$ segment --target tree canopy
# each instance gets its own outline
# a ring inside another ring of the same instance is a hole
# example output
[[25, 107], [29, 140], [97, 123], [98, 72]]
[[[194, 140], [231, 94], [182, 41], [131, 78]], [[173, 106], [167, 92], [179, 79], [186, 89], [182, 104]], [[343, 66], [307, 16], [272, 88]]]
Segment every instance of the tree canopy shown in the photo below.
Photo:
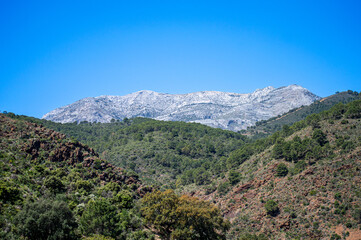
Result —
[[20, 212], [15, 216], [15, 221], [19, 234], [29, 240], [46, 240], [77, 239], [74, 231], [77, 227], [74, 216], [65, 202], [46, 199], [42, 199], [35, 202], [28, 202]]
[[155, 191], [146, 195], [142, 200], [142, 204], [141, 211], [145, 219], [147, 225], [157, 233], [163, 239], [225, 239], [225, 234], [229, 227], [229, 222], [224, 220], [220, 213], [220, 210], [214, 205], [208, 202], [200, 200], [197, 198], [184, 195], [180, 196], [176, 195], [172, 190], [167, 190], [163, 192], [159, 191]]

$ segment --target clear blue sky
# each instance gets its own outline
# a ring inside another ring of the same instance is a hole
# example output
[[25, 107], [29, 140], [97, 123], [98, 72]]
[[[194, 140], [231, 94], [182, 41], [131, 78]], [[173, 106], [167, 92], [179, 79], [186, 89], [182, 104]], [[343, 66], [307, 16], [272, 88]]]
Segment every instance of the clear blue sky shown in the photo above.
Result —
[[287, 1], [145, 1], [73, 1], [21, 1], [0, 1], [0, 110], [39, 117], [57, 107], [63, 106], [85, 97], [104, 95], [123, 95], [144, 89], [167, 93], [185, 93], [206, 90], [212, 90], [244, 93], [268, 86], [278, 87], [293, 84], [298, 84], [321, 96], [327, 96], [339, 91], [351, 89], [361, 91], [361, 1], [321, 1], [317, 0]]

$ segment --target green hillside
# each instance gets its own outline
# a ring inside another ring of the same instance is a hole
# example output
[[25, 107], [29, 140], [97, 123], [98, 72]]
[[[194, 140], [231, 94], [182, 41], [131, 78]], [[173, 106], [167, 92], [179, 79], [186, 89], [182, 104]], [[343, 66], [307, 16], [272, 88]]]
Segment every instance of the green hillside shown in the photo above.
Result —
[[[314, 112], [326, 102], [330, 103], [329, 110], [307, 116], [302, 120], [290, 125], [286, 125], [268, 137], [252, 140], [238, 133], [216, 129], [193, 123], [167, 122], [138, 118], [104, 124], [99, 123], [61, 124], [13, 114], [2, 115], [2, 185], [5, 193], [2, 199], [4, 205], [1, 222], [4, 236], [8, 234], [19, 234], [17, 218], [12, 216], [25, 209], [26, 203], [46, 197], [54, 201], [60, 200], [66, 203], [72, 212], [77, 226], [73, 231], [76, 236], [92, 236], [95, 232], [87, 232], [82, 227], [83, 212], [94, 199], [111, 203], [128, 199], [130, 205], [119, 205], [113, 210], [116, 216], [130, 216], [123, 226], [128, 230], [116, 228], [124, 237], [114, 236], [105, 232], [100, 233], [119, 239], [139, 239], [152, 237], [182, 239], [224, 239], [229, 226], [220, 213], [232, 222], [226, 239], [357, 239], [361, 234], [361, 100], [352, 101], [346, 104], [331, 102], [326, 99], [310, 108]], [[141, 181], [160, 189], [142, 198], [146, 192], [153, 189], [142, 186]], [[339, 103], [342, 95], [348, 102], [355, 93], [341, 93], [336, 95]], [[112, 193], [104, 192], [103, 188], [113, 186], [114, 180], [118, 187]], [[76, 186], [79, 181], [86, 186], [88, 193]], [[104, 159], [121, 168], [117, 168], [100, 159]], [[179, 198], [175, 193], [187, 194]], [[61, 192], [53, 193], [60, 186]], [[211, 203], [215, 203], [221, 211], [214, 207]], [[62, 132], [58, 133], [43, 126]], [[15, 230], [8, 232], [9, 226]], [[77, 210], [81, 205], [84, 210]], [[75, 173], [79, 178], [73, 179]], [[198, 217], [203, 220], [192, 220]], [[194, 227], [200, 231], [194, 232]]]
[[308, 115], [322, 112], [323, 111], [328, 110], [335, 105], [339, 103], [345, 104], [355, 100], [360, 99], [360, 94], [356, 92], [349, 90], [350, 91], [340, 92], [315, 102], [308, 106], [303, 106], [299, 108], [293, 109], [288, 112], [284, 114], [270, 119], [257, 122], [255, 126], [250, 127], [246, 130], [240, 131], [244, 134], [251, 136], [255, 138], [261, 138], [271, 134], [277, 131], [282, 130], [283, 125], [291, 125], [296, 122], [300, 121], [306, 118]]
[[[224, 178], [214, 180], [216, 187], [211, 191], [207, 189], [199, 189], [193, 194], [207, 200], [215, 202], [220, 206], [224, 214], [232, 221], [233, 225], [229, 235], [229, 239], [235, 239], [243, 234], [249, 238], [251, 233], [256, 235], [261, 233], [271, 239], [357, 239], [361, 234], [361, 127], [361, 100], [357, 100], [346, 105], [338, 104], [329, 110], [308, 116], [305, 120], [298, 122], [275, 133], [271, 136], [253, 143], [230, 154], [229, 161], [234, 163]], [[244, 158], [245, 149], [253, 149], [253, 153]]]
[[[153, 239], [161, 237], [165, 239], [180, 239], [179, 236], [189, 239], [215, 239], [225, 239], [225, 234], [230, 224], [223, 219], [218, 208], [211, 203], [200, 200], [194, 197], [180, 196], [169, 190], [163, 193], [143, 185], [136, 176], [101, 159], [93, 149], [73, 139], [69, 139], [65, 135], [37, 124], [28, 122], [22, 119], [12, 119], [0, 113], [0, 239], [58, 240], [79, 239], [94, 240]], [[152, 200], [163, 195], [162, 202]]]
[[226, 170], [226, 160], [230, 152], [238, 148], [248, 141], [247, 137], [235, 132], [221, 130], [195, 123], [173, 122], [159, 121], [141, 118], [127, 119], [110, 123], [88, 123], [88, 122], [64, 124], [22, 116], [11, 115], [14, 118], [32, 121], [63, 133], [90, 146], [105, 159], [117, 166], [136, 172], [144, 182], [162, 187], [163, 189], [176, 188], [177, 184], [186, 185], [194, 183], [201, 185], [210, 183], [211, 179], [219, 175]]
[[[143, 187], [137, 177], [129, 175], [122, 169], [116, 167], [99, 158], [97, 153], [87, 146], [67, 138], [62, 134], [35, 124], [20, 120], [11, 119], [1, 114], [0, 119], [0, 184], [1, 216], [0, 222], [1, 230], [0, 234], [2, 239], [18, 239], [21, 235], [29, 239], [78, 239], [79, 235], [88, 236], [95, 233], [119, 239], [124, 239], [133, 236], [138, 236], [146, 239], [149, 234], [144, 229], [139, 213], [135, 208], [135, 201], [151, 189]], [[54, 238], [47, 238], [49, 234], [49, 230]], [[58, 228], [52, 224], [63, 226]]]

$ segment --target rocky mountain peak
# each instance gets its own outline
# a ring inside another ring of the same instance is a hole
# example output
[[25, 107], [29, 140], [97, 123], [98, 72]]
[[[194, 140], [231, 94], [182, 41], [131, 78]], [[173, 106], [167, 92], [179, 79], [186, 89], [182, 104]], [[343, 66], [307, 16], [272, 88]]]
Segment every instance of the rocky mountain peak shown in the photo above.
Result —
[[105, 95], [97, 97], [90, 97], [82, 99], [72, 104], [58, 108], [44, 115], [43, 118], [49, 120], [61, 123], [86, 121], [93, 122], [109, 122], [113, 119], [119, 119], [137, 117], [146, 117], [161, 120], [175, 121], [196, 122], [215, 127], [237, 131], [252, 125], [257, 121], [267, 119], [289, 111], [291, 109], [304, 105], [308, 105], [320, 98], [301, 86], [295, 85], [290, 85], [285, 87], [275, 88], [271, 86], [256, 90], [252, 93], [244, 93], [246, 94], [212, 91], [205, 91], [183, 94], [172, 94], [160, 93], [148, 90], [143, 90], [123, 96], [113, 96]]

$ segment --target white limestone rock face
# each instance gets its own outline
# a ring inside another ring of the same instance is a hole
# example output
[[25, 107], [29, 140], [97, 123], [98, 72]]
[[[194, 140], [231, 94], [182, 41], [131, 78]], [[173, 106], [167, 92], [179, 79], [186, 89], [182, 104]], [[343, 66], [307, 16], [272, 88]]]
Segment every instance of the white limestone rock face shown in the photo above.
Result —
[[184, 94], [166, 94], [145, 90], [122, 96], [110, 96], [88, 97], [66, 106], [58, 108], [44, 115], [43, 119], [64, 123], [85, 121], [92, 122], [109, 122], [113, 119], [120, 119], [136, 117], [145, 117], [159, 120], [193, 122], [198, 122], [213, 127], [237, 131], [248, 127], [255, 124], [258, 120], [265, 120], [283, 113], [303, 105], [308, 105], [321, 98], [302, 87], [297, 85], [289, 85], [291, 86], [277, 88], [269, 87], [258, 89], [252, 93], [243, 94], [212, 91], [207, 91]]

